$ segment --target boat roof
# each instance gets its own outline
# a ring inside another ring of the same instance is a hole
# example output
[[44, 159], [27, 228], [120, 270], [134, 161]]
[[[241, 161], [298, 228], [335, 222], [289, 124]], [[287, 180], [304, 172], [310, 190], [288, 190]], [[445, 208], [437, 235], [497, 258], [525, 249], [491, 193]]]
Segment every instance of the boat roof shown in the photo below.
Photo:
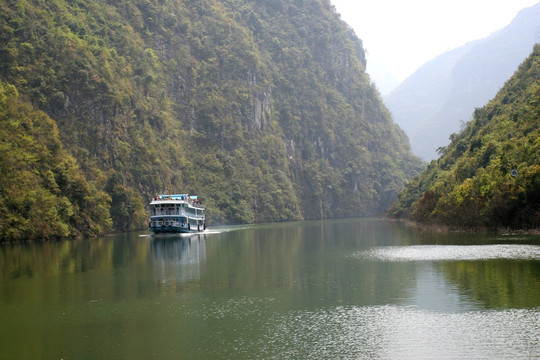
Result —
[[[156, 197], [152, 199], [151, 204], [163, 203], [172, 202], [186, 202], [190, 203], [193, 201], [197, 202], [198, 200], [197, 196], [195, 195], [183, 194], [170, 194], [163, 195], [165, 194], [161, 194], [156, 196]], [[199, 205], [200, 208], [203, 205]]]
[[189, 199], [194, 200], [198, 199], [196, 195], [182, 194], [161, 194], [157, 196], [158, 201], [159, 200], [169, 200], [169, 195], [171, 200], [184, 200]]
[[188, 198], [188, 197], [192, 199], [197, 198], [195, 195], [195, 197], [191, 196], [188, 194], [161, 194], [157, 196], [159, 200], [160, 199], [164, 199], [167, 200], [169, 199], [169, 195], [172, 200], [184, 200]]

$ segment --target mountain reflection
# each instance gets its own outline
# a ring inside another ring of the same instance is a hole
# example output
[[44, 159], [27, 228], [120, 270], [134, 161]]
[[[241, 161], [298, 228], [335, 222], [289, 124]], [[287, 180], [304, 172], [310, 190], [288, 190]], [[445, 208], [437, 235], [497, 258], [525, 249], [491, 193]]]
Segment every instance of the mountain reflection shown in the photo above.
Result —
[[444, 262], [437, 265], [438, 268], [448, 281], [454, 284], [461, 293], [466, 294], [483, 304], [486, 309], [517, 308], [532, 308], [540, 306], [540, 300], [537, 296], [540, 292], [540, 262], [509, 259], [499, 259], [491, 261], [464, 261]]
[[[115, 248], [118, 243], [112, 241], [108, 238], [98, 238], [90, 240], [69, 240], [53, 242], [34, 243], [7, 244], [0, 247], [0, 278], [11, 278], [61, 275], [85, 272], [97, 268], [110, 268], [114, 266], [114, 260]], [[119, 254], [118, 248], [115, 254]]]
[[0, 247], [0, 300], [56, 298], [60, 303], [67, 292], [78, 301], [93, 301], [97, 299], [122, 299], [129, 295], [138, 298], [148, 296], [188, 294], [222, 295], [230, 294], [269, 299], [279, 308], [301, 307], [305, 309], [329, 308], [346, 305], [360, 306], [394, 304], [425, 306], [431, 309], [444, 309], [449, 302], [455, 302], [450, 308], [459, 311], [475, 308], [530, 308], [540, 306], [540, 249], [537, 237], [422, 232], [399, 223], [375, 220], [342, 220], [276, 224], [236, 228], [188, 236], [150, 236], [146, 234], [123, 234], [87, 240], [38, 243], [6, 244]]

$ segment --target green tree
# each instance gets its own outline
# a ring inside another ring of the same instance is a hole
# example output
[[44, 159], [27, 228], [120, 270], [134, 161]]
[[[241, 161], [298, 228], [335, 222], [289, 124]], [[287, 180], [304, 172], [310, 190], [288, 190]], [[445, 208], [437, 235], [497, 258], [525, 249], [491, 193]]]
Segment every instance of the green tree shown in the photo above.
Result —
[[3, 241], [44, 240], [69, 236], [90, 236], [100, 234], [111, 230], [111, 222], [108, 212], [110, 198], [89, 184], [79, 169], [75, 160], [62, 148], [55, 122], [42, 112], [33, 110], [32, 106], [21, 101], [14, 86], [0, 81], [0, 151], [4, 154], [0, 159], [0, 237]]

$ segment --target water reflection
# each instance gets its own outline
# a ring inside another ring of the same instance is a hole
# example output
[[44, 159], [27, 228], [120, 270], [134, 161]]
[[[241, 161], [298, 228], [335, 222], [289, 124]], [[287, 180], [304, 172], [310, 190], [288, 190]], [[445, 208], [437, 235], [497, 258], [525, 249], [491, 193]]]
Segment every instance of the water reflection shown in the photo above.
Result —
[[[483, 308], [523, 308], [540, 306], [540, 262], [540, 245], [506, 244], [495, 244], [493, 245], [429, 245], [377, 247], [372, 249], [360, 251], [354, 254], [355, 258], [378, 262], [393, 262], [402, 263], [413, 262], [426, 263], [416, 275], [416, 284], [413, 290], [412, 302], [425, 308], [462, 310], [470, 308], [471, 301], [477, 304], [481, 303]], [[441, 275], [434, 275], [435, 271]]]
[[283, 315], [277, 315], [272, 321], [265, 337], [259, 340], [260, 358], [278, 359], [291, 358], [314, 359], [349, 358], [366, 359], [534, 359], [540, 357], [540, 316], [538, 310], [510, 310], [484, 312], [450, 313], [427, 311], [408, 307], [386, 306], [371, 306], [369, 307], [339, 307], [327, 312], [298, 311]]
[[162, 237], [153, 237], [150, 244], [150, 250], [155, 261], [160, 262], [167, 262], [171, 261], [175, 263], [184, 264], [200, 264], [206, 257], [206, 234], [192, 234], [188, 236], [183, 236], [179, 235]]
[[234, 227], [188, 236], [151, 237], [146, 234], [126, 234], [89, 240], [7, 245], [0, 247], [0, 337], [5, 358], [210, 358], [214, 359], [301, 358], [534, 358], [540, 356], [540, 262], [538, 238], [468, 234], [431, 234], [408, 228], [399, 223], [372, 219], [352, 219]]
[[191, 281], [199, 281], [201, 277], [200, 266], [206, 259], [206, 234], [192, 234], [190, 235], [177, 235], [153, 237], [150, 244], [150, 249], [153, 265], [157, 270], [156, 276], [159, 278], [159, 283], [163, 286], [170, 286], [175, 287], [179, 283], [183, 283]]
[[203, 266], [204, 275], [201, 279], [201, 289], [211, 289], [231, 292], [248, 296], [272, 297], [277, 300], [274, 304], [288, 308], [294, 307], [309, 308], [327, 307], [349, 304], [365, 305], [370, 304], [388, 304], [406, 296], [408, 286], [414, 282], [415, 264], [380, 264], [354, 261], [350, 256], [352, 249], [365, 248], [375, 244], [394, 244], [400, 240], [392, 236], [392, 230], [385, 226], [384, 222], [376, 220], [366, 221], [340, 220], [342, 221], [319, 221], [299, 223], [256, 226], [236, 232], [230, 232], [217, 238], [213, 237], [208, 241], [207, 248], [208, 261]]
[[39, 243], [6, 244], [0, 247], [0, 278], [17, 278], [22, 277], [31, 278], [37, 276], [56, 276], [65, 274], [85, 272], [95, 268], [112, 267], [114, 254], [115, 242], [108, 238], [103, 237], [90, 240], [66, 241]]
[[446, 262], [436, 264], [437, 268], [444, 276], [447, 281], [455, 285], [459, 292], [473, 298], [482, 304], [482, 308], [491, 309], [520, 308], [529, 308], [540, 307], [540, 261], [530, 261], [502, 259], [491, 261], [468, 261]]

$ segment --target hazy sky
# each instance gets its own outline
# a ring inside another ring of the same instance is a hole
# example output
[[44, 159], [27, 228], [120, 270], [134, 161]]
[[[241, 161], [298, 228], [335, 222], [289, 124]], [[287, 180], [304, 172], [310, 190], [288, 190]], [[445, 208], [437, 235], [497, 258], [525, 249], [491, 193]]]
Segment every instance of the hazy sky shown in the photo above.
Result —
[[485, 37], [509, 24], [521, 9], [534, 5], [539, 0], [331, 0], [343, 20], [348, 23], [363, 42], [369, 60], [381, 62], [401, 81], [411, 74], [420, 66], [442, 53], [471, 41]]

